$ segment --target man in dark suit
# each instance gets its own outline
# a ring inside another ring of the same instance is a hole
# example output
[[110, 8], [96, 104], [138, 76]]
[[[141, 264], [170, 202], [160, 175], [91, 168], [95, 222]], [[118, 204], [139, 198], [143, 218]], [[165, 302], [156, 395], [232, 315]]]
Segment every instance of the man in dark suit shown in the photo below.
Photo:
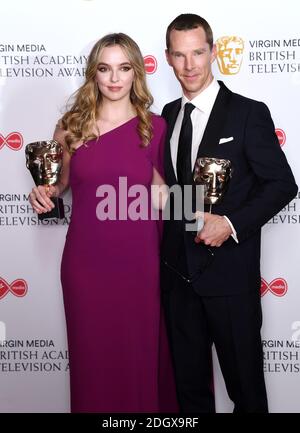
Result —
[[[266, 105], [231, 92], [222, 82], [217, 82], [213, 77], [211, 67], [216, 55], [211, 27], [203, 18], [193, 14], [181, 14], [169, 25], [166, 38], [167, 44], [166, 57], [182, 87], [183, 97], [165, 105], [162, 116], [167, 120], [168, 128], [165, 155], [165, 178], [168, 186], [193, 184], [193, 168], [197, 157], [208, 157], [230, 160], [233, 170], [228, 188], [221, 202], [212, 206], [212, 213], [205, 204], [204, 226], [196, 235], [186, 229], [186, 221], [174, 218], [165, 221], [162, 250], [162, 288], [166, 319], [174, 363], [179, 403], [183, 412], [215, 412], [212, 379], [211, 347], [214, 342], [229, 397], [235, 404], [234, 412], [267, 412], [268, 408], [263, 369], [263, 357], [260, 332], [262, 321], [260, 297], [260, 249], [261, 227], [285, 206], [297, 194], [297, 186], [284, 154], [279, 145], [269, 111]], [[170, 195], [170, 208], [174, 210], [174, 197]]]

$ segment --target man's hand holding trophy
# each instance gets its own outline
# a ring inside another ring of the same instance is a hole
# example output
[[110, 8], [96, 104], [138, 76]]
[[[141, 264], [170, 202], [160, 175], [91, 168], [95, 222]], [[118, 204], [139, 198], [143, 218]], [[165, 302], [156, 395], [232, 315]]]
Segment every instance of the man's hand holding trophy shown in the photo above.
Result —
[[226, 159], [213, 158], [209, 157], [202, 157], [197, 159], [194, 171], [194, 181], [196, 184], [204, 186], [204, 204], [210, 205], [209, 212], [205, 212], [200, 216], [204, 221], [198, 225], [199, 227], [203, 226], [198, 232], [195, 238], [196, 243], [204, 242], [206, 245], [215, 246], [221, 246], [223, 242], [227, 240], [232, 233], [232, 229], [227, 220], [222, 216], [212, 213], [212, 206], [218, 204], [223, 199], [229, 184], [230, 179], [233, 171], [231, 161]]

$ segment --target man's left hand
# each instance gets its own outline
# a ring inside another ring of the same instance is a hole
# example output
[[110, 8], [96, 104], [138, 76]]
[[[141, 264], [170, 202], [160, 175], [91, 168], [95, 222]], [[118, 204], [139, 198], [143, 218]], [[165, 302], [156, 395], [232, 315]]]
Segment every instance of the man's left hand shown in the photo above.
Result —
[[218, 247], [222, 245], [230, 236], [232, 234], [232, 230], [229, 224], [226, 219], [222, 216], [208, 213], [204, 211], [204, 225], [202, 229], [198, 232], [194, 242], [198, 243], [202, 242], [210, 246], [214, 247]]

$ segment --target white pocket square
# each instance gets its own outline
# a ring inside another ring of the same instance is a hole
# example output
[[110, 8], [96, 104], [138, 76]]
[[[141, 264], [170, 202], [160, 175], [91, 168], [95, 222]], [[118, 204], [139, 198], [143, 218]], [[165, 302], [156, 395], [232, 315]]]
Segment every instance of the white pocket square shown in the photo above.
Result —
[[230, 137], [226, 138], [222, 138], [219, 140], [219, 144], [222, 144], [233, 140], [235, 138], [233, 137]]

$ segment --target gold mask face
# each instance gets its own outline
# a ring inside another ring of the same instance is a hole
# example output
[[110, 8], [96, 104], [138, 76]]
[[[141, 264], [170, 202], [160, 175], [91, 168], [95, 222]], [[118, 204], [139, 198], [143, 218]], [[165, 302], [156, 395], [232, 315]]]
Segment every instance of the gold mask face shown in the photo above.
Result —
[[221, 73], [227, 75], [233, 75], [237, 74], [240, 70], [243, 58], [244, 45], [244, 41], [240, 37], [234, 36], [225, 36], [220, 38], [216, 41], [217, 51], [217, 60], [219, 68]]
[[28, 144], [25, 149], [26, 159], [26, 166], [30, 171], [36, 185], [51, 185], [56, 183], [61, 170], [63, 153], [63, 149], [61, 144], [54, 140], [50, 140], [48, 141], [41, 141]]
[[233, 172], [230, 160], [206, 157], [202, 157], [197, 159], [194, 172], [194, 179], [195, 183], [200, 185], [204, 185], [204, 203], [212, 205], [219, 203], [222, 199], [227, 189], [229, 181], [231, 177]]

